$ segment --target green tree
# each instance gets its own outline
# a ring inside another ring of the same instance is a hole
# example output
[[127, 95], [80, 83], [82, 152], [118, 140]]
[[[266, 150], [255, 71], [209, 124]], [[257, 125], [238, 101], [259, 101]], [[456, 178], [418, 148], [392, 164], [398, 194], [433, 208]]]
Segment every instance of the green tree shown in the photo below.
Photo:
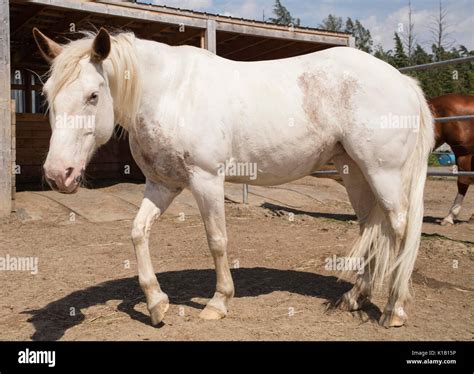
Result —
[[[407, 72], [407, 74], [415, 77], [420, 82], [425, 93], [428, 98], [450, 93], [462, 93], [474, 95], [474, 65], [467, 63], [433, 69]], [[443, 60], [448, 59], [454, 59], [467, 56], [474, 56], [474, 51], [469, 51], [466, 47], [461, 45], [450, 50], [438, 49], [436, 43], [432, 47], [432, 54], [425, 51], [421, 45], [416, 44], [413, 50], [411, 59], [409, 60], [400, 37], [396, 34], [394, 38], [395, 44], [395, 49], [385, 51], [380, 44], [375, 47], [374, 56], [398, 68], [409, 65], [419, 65], [437, 61], [440, 56]]]
[[369, 53], [372, 53], [373, 41], [369, 30], [365, 28], [359, 20], [353, 21], [351, 17], [346, 18], [345, 27], [343, 27], [343, 22], [342, 18], [331, 14], [329, 14], [322, 22], [319, 26], [321, 28], [330, 31], [341, 32], [345, 32], [351, 34], [355, 39], [355, 47]]
[[394, 65], [393, 54], [392, 50], [389, 50], [385, 51], [382, 46], [382, 45], [379, 44], [375, 47], [374, 56], [392, 65]]
[[300, 26], [300, 22], [301, 23], [299, 18], [294, 18], [288, 10], [281, 2], [280, 0], [275, 0], [275, 3], [273, 8], [273, 12], [275, 16], [275, 18], [270, 18], [269, 21], [276, 24], [289, 26], [288, 25]]
[[[358, 20], [355, 21], [355, 24], [352, 24], [352, 21], [349, 17], [346, 23], [346, 30], [344, 31], [351, 33], [355, 38], [356, 49], [357, 48], [368, 53], [372, 53], [373, 42], [370, 31], [364, 27], [360, 21]], [[349, 23], [349, 28], [348, 26]]]
[[[420, 82], [425, 93], [428, 97], [432, 97], [431, 90], [432, 70], [421, 70], [419, 71], [415, 71], [410, 74], [414, 77]], [[417, 45], [414, 47], [410, 61], [410, 65], [419, 65], [429, 63], [432, 61], [432, 56], [425, 51], [419, 44], [415, 44]]]
[[351, 18], [352, 17], [348, 17], [345, 24], [345, 32], [349, 33], [353, 35], [354, 35], [355, 29], [355, 25]]
[[393, 61], [396, 67], [400, 68], [408, 66], [408, 57], [405, 51], [403, 43], [398, 33], [395, 33], [394, 36], [395, 46], [393, 56]]
[[322, 22], [319, 26], [321, 28], [325, 30], [338, 32], [342, 32], [343, 30], [343, 22], [342, 18], [331, 14], [329, 14]]

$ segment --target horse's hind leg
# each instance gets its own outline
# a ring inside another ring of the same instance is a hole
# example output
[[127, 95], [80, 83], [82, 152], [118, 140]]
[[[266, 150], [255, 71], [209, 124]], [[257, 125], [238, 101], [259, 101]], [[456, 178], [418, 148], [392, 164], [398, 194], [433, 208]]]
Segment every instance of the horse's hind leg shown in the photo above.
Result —
[[[465, 177], [459, 176], [457, 184], [458, 188], [458, 192], [456, 196], [455, 200], [450, 210], [448, 215], [442, 220], [441, 225], [453, 225], [455, 220], [459, 214], [461, 210], [463, 201], [468, 190], [471, 180], [469, 177]], [[472, 161], [473, 157], [470, 155], [465, 156], [457, 156], [457, 166], [459, 167], [459, 171], [471, 171], [473, 168]]]
[[212, 175], [203, 171], [195, 171], [191, 179], [190, 184], [191, 190], [195, 198], [205, 225], [208, 243], [215, 265], [217, 282], [214, 296], [208, 303], [204, 310], [200, 313], [200, 317], [204, 319], [213, 320], [222, 318], [227, 315], [229, 301], [234, 296], [234, 287], [227, 259], [227, 238], [225, 216], [224, 197], [224, 177]]
[[[403, 254], [401, 250], [407, 227], [408, 199], [404, 190], [401, 171], [394, 168], [390, 169], [378, 169], [368, 171], [367, 175], [368, 181], [372, 188], [376, 196], [380, 206], [388, 219], [391, 230], [391, 239], [387, 248], [379, 248], [386, 253], [378, 253], [379, 260], [383, 262], [380, 266], [385, 269], [381, 274], [380, 282], [384, 280], [386, 274], [390, 272], [389, 299], [380, 320], [380, 324], [386, 327], [391, 327], [402, 326], [408, 318], [404, 310], [405, 305], [409, 296], [409, 278], [404, 274], [411, 274], [414, 265], [414, 261], [408, 265], [404, 264], [405, 269], [400, 266], [392, 270], [392, 261], [395, 261]], [[394, 281], [400, 276], [398, 282]], [[383, 255], [384, 260], [379, 259]]]
[[[359, 167], [346, 153], [333, 157], [333, 161], [343, 180], [349, 196], [350, 200], [358, 219], [361, 233], [364, 229], [368, 218], [372, 210], [376, 204], [376, 199], [371, 189]], [[370, 272], [367, 265], [363, 274], [359, 275], [352, 289], [344, 294], [338, 301], [336, 305], [342, 310], [353, 311], [360, 309], [371, 295]]]
[[173, 200], [181, 191], [180, 189], [175, 190], [147, 181], [143, 200], [138, 213], [133, 224], [132, 235], [132, 239], [135, 249], [138, 267], [138, 271], [139, 283], [146, 297], [147, 307], [150, 313], [153, 326], [159, 324], [162, 320], [169, 306], [168, 296], [162, 291], [155, 275], [152, 264], [149, 251], [149, 235], [153, 223], [168, 207]]

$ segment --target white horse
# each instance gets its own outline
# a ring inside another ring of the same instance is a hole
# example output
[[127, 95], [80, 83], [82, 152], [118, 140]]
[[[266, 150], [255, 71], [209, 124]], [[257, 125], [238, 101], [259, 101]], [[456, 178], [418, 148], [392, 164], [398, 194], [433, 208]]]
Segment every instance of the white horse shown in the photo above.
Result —
[[[133, 225], [132, 236], [137, 258], [139, 282], [144, 293], [153, 324], [161, 323], [169, 306], [168, 296], [161, 290], [151, 263], [148, 243], [151, 226], [183, 189], [191, 189], [200, 209], [217, 274], [216, 292], [199, 316], [205, 319], [220, 319], [228, 314], [228, 305], [235, 292], [227, 258], [227, 240], [224, 203], [224, 181], [266, 186], [281, 184], [307, 176], [332, 159], [341, 173], [351, 201], [360, 222], [360, 236], [350, 255], [363, 258], [366, 271], [357, 280], [353, 288], [339, 299], [339, 306], [346, 310], [357, 310], [371, 295], [371, 291], [385, 280], [389, 282], [389, 298], [380, 322], [383, 326], [402, 326], [407, 318], [404, 307], [410, 296], [409, 282], [419, 247], [423, 214], [423, 194], [428, 156], [434, 141], [432, 116], [419, 85], [389, 65], [357, 49], [338, 47], [299, 57], [266, 62], [236, 62], [224, 59], [201, 49], [187, 46], [173, 47], [152, 41], [138, 39], [129, 33], [111, 35], [105, 30], [65, 45], [59, 45], [35, 29], [34, 36], [43, 55], [52, 65], [49, 79], [43, 88], [50, 105], [50, 119], [53, 131], [44, 171], [52, 188], [64, 193], [76, 192], [83, 171], [97, 148], [109, 140], [117, 122], [128, 131], [133, 156], [146, 177], [144, 198]], [[258, 165], [258, 177], [227, 175], [221, 167], [230, 161]], [[96, 126], [62, 126], [58, 118], [94, 116]], [[407, 126], [402, 118], [416, 118], [415, 125]]]

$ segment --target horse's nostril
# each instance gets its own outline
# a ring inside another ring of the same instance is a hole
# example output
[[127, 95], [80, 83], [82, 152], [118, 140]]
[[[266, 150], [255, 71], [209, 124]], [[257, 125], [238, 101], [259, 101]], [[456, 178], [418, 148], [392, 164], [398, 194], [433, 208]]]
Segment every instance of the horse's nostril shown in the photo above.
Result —
[[77, 184], [81, 183], [82, 179], [82, 174], [78, 175], [75, 179], [75, 181]]
[[66, 169], [65, 174], [66, 179], [70, 177], [73, 172], [74, 169], [71, 167], [70, 167]]
[[48, 180], [47, 178], [48, 182], [52, 189], [57, 190], [58, 188], [58, 187], [54, 179], [52, 179], [48, 178]]

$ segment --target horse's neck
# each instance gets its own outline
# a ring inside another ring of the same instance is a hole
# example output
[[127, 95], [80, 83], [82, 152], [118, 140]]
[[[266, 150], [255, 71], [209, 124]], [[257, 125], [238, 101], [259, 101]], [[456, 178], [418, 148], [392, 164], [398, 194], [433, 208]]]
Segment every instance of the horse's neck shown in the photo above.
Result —
[[[158, 93], [163, 91], [163, 86], [166, 81], [163, 76], [168, 73], [168, 81], [173, 80], [172, 71], [166, 69], [165, 62], [167, 58], [169, 46], [160, 43], [137, 39], [136, 38], [134, 54], [138, 65], [135, 70], [125, 65], [122, 66], [124, 71], [115, 71], [110, 62], [105, 68], [111, 87], [111, 93], [114, 104], [114, 112], [116, 117], [116, 121], [129, 132], [133, 125], [133, 121], [123, 121], [123, 113], [127, 113], [127, 106], [131, 100], [124, 101], [126, 94], [123, 90], [117, 89], [120, 80], [129, 79], [132, 84], [132, 90], [139, 90], [140, 103], [138, 115], [142, 112], [148, 113], [157, 105]], [[131, 71], [137, 71], [136, 75], [131, 74]], [[172, 65], [170, 61], [167, 65]]]
[[[181, 48], [171, 47], [165, 44], [146, 40], [136, 39], [135, 48], [136, 57], [139, 65], [138, 67], [140, 83], [139, 82], [141, 100], [137, 117], [148, 118], [151, 114], [158, 115], [157, 110], [160, 106], [160, 99], [166, 96], [170, 93], [180, 92], [182, 85], [186, 85], [194, 73], [197, 65], [208, 52], [203, 50], [183, 47]], [[122, 126], [129, 132], [134, 123], [124, 123]], [[116, 92], [111, 96], [124, 94], [121, 92]], [[111, 79], [124, 79], [121, 77], [111, 77]], [[121, 102], [114, 97], [114, 103]], [[114, 108], [115, 111], [120, 111], [122, 108]]]
[[183, 92], [190, 79], [193, 79], [193, 75], [200, 64], [202, 57], [206, 55], [207, 51], [196, 48], [188, 47], [174, 47], [161, 43], [143, 40], [138, 40], [136, 47], [138, 60], [140, 63], [142, 96], [141, 97], [140, 114], [145, 114], [144, 117], [148, 117], [149, 114], [159, 115], [160, 103], [162, 99], [172, 97], [178, 92]]

